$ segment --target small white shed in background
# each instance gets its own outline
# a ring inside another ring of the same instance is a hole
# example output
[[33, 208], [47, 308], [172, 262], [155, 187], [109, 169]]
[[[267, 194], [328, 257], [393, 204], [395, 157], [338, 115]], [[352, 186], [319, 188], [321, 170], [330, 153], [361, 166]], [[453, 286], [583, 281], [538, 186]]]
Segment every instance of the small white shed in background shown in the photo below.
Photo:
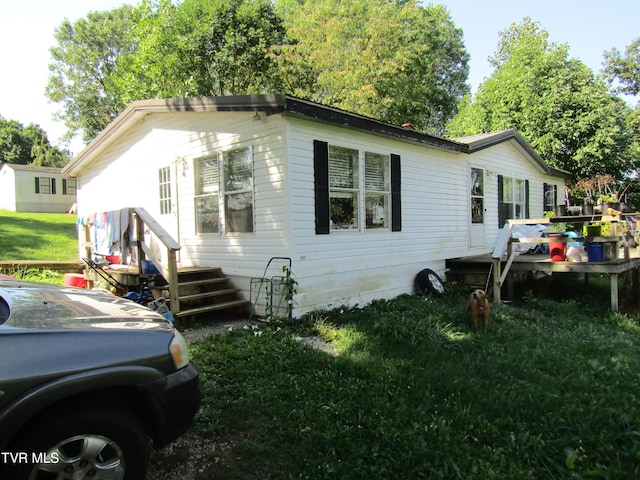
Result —
[[76, 202], [76, 179], [65, 177], [60, 168], [34, 166], [5, 163], [0, 167], [0, 209], [18, 212], [68, 213]]

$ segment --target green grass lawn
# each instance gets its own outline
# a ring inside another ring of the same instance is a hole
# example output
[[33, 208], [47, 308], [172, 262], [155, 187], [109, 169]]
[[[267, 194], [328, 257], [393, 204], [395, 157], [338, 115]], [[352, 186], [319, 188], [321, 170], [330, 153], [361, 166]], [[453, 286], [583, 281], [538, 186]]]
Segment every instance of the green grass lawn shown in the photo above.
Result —
[[[553, 301], [529, 292], [518, 306], [503, 305], [492, 310], [490, 334], [470, 334], [470, 319], [463, 316], [467, 290], [449, 288], [445, 298], [403, 296], [391, 301], [378, 301], [364, 308], [345, 308], [313, 314], [286, 324], [259, 324], [259, 328], [235, 331], [192, 345], [192, 356], [202, 375], [203, 404], [195, 422], [199, 432], [226, 446], [217, 465], [201, 478], [234, 479], [295, 478], [318, 479], [572, 479], [585, 478], [640, 479], [640, 329], [637, 316], [608, 313], [608, 290], [592, 286], [571, 301]], [[337, 356], [307, 346], [295, 337], [318, 335], [335, 346]]]
[[68, 214], [42, 213], [18, 213], [0, 209], [0, 260], [27, 260], [62, 261], [78, 259], [78, 238], [76, 226], [76, 216]]
[[[562, 279], [563, 285], [552, 285], [539, 293], [525, 292], [517, 303], [493, 308], [489, 334], [470, 334], [470, 318], [463, 316], [468, 290], [448, 285], [445, 298], [402, 296], [390, 301], [377, 301], [363, 308], [341, 308], [282, 323], [259, 324], [256, 329], [240, 329], [191, 345], [192, 356], [201, 373], [202, 407], [195, 420], [196, 431], [221, 446], [214, 468], [199, 473], [201, 479], [414, 479], [640, 479], [640, 323], [638, 314], [609, 314], [608, 282], [593, 281], [589, 288]], [[77, 258], [75, 216], [60, 214], [16, 214], [0, 210], [0, 259], [68, 260]], [[320, 337], [334, 346], [335, 354], [314, 349], [298, 340], [308, 336]]]

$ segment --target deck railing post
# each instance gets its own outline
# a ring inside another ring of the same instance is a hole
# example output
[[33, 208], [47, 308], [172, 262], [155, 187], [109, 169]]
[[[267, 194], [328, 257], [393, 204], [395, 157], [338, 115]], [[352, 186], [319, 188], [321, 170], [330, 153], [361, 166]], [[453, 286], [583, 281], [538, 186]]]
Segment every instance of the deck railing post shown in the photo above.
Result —
[[501, 258], [493, 258], [493, 301], [495, 305], [499, 305], [501, 301]]

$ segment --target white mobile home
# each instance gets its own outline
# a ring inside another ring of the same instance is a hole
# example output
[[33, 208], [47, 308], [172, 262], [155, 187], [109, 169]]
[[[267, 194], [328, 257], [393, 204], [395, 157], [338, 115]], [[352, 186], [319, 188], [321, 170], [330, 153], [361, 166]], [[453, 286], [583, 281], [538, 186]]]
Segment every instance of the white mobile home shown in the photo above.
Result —
[[560, 190], [565, 179], [546, 165], [530, 146], [513, 130], [456, 141], [440, 138], [285, 95], [259, 95], [251, 96], [135, 101], [71, 162], [64, 169], [65, 174], [77, 177], [79, 216], [141, 206], [175, 238], [180, 247], [179, 262], [184, 265], [221, 268], [248, 299], [250, 278], [260, 277], [271, 257], [289, 257], [298, 286], [294, 306], [294, 316], [316, 308], [368, 302], [412, 292], [416, 273], [427, 267], [443, 274], [446, 259], [491, 252], [505, 218], [542, 215], [547, 192]]
[[76, 202], [76, 179], [63, 176], [61, 168], [45, 167], [39, 167], [28, 165], [18, 165], [10, 163], [4, 163], [0, 169], [0, 209], [16, 212], [64, 213], [69, 211]]

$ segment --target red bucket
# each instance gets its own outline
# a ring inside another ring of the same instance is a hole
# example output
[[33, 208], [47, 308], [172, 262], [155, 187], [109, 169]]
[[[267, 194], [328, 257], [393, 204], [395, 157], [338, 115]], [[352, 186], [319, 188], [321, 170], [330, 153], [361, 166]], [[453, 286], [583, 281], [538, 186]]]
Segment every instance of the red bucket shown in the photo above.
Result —
[[119, 256], [105, 256], [105, 258], [109, 263], [110, 264], [120, 264], [121, 262], [121, 257]]
[[[566, 242], [549, 242], [549, 251], [551, 256], [551, 260], [555, 262], [560, 262], [566, 260], [566, 252], [567, 246]], [[548, 238], [562, 238], [563, 234], [548, 234]]]
[[68, 286], [72, 286], [82, 288], [86, 288], [88, 283], [86, 279], [84, 278], [83, 274], [79, 274], [67, 273], [64, 279], [64, 285]]

